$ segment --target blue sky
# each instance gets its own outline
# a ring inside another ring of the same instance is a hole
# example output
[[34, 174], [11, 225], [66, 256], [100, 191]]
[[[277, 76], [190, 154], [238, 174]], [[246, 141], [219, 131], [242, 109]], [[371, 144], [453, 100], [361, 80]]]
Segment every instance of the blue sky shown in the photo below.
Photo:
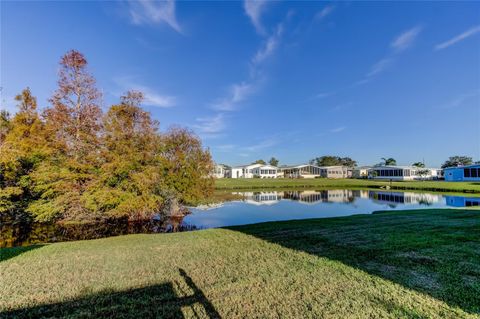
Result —
[[215, 161], [235, 165], [275, 156], [284, 164], [303, 163], [314, 157], [328, 154], [353, 157], [361, 164], [375, 164], [383, 157], [394, 157], [400, 165], [423, 160], [430, 166], [438, 166], [450, 155], [469, 155], [480, 161], [480, 3], [470, 2], [279, 2], [251, 1], [199, 2], [95, 1], [24, 2], [1, 1], [1, 61], [0, 78], [2, 107], [14, 111], [13, 96], [28, 85], [38, 98], [40, 106], [46, 106], [56, 84], [59, 57], [72, 48], [84, 53], [103, 93], [104, 108], [116, 102], [121, 93], [131, 88], [145, 91], [147, 98], [145, 106], [160, 123], [162, 131], [175, 123], [193, 129], [210, 149]]

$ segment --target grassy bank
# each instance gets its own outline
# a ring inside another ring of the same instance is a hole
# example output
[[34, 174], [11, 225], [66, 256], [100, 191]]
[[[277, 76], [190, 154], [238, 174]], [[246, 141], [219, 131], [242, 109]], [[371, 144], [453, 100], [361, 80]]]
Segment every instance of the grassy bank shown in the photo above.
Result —
[[97, 240], [63, 243], [27, 248], [0, 249], [0, 317], [60, 317], [68, 315], [72, 318], [105, 317], [144, 318], [157, 317], [270, 318], [328, 317], [341, 318], [353, 317], [412, 318], [480, 318], [480, 212], [476, 210], [417, 210], [380, 213], [347, 217], [267, 223], [224, 229], [214, 229], [184, 233], [123, 236]]
[[369, 188], [376, 189], [389, 186], [393, 189], [404, 190], [419, 190], [428, 191], [480, 193], [480, 182], [456, 182], [434, 181], [414, 181], [398, 182], [378, 181], [362, 179], [324, 179], [322, 178], [316, 179], [231, 179], [217, 179], [215, 183], [215, 188], [219, 190], [242, 189], [260, 189], [291, 188]]

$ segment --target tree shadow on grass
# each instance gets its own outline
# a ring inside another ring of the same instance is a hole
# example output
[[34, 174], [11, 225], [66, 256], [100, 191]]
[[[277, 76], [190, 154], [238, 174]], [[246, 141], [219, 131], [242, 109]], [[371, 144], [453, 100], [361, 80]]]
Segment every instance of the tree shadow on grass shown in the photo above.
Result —
[[131, 318], [185, 318], [181, 309], [186, 307], [198, 318], [222, 318], [213, 305], [183, 269], [179, 269], [180, 274], [187, 285], [193, 293], [186, 296], [178, 296], [175, 291], [173, 283], [167, 283], [123, 291], [106, 291], [81, 298], [64, 302], [44, 305], [4, 312], [0, 312], [0, 318], [4, 319], [17, 318]]
[[40, 248], [45, 245], [32, 245], [30, 246], [25, 246], [6, 248], [0, 248], [0, 262], [2, 262], [15, 257], [22, 254], [23, 253]]
[[469, 210], [417, 210], [401, 212], [380, 212], [368, 215], [333, 218], [300, 220], [231, 227], [228, 228], [289, 248], [334, 260], [397, 283], [405, 287], [419, 291], [470, 313], [480, 314], [480, 212]]

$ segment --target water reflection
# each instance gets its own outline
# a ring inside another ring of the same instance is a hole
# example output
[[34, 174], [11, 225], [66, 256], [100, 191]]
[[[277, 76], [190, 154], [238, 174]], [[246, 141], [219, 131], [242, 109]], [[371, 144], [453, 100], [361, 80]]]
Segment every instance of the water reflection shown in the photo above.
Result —
[[359, 190], [338, 189], [334, 190], [301, 190], [250, 192], [242, 192], [232, 193], [230, 198], [241, 198], [237, 200], [207, 206], [192, 208], [189, 215], [175, 215], [167, 218], [158, 216], [150, 220], [132, 221], [125, 219], [107, 219], [100, 221], [84, 223], [44, 224], [34, 223], [26, 216], [18, 216], [0, 215], [0, 247], [6, 247], [39, 243], [89, 239], [136, 233], [150, 233], [171, 232], [213, 227], [219, 227], [271, 221], [342, 216], [369, 213], [380, 210], [457, 207], [465, 207], [480, 206], [480, 197], [446, 196], [438, 194], [407, 192], [398, 192], [383, 190]]
[[453, 196], [446, 196], [446, 202], [448, 206], [457, 207], [469, 207], [480, 206], [480, 197], [473, 197]]
[[122, 235], [141, 233], [154, 233], [173, 232], [189, 230], [193, 230], [197, 227], [188, 225], [183, 222], [185, 215], [174, 215], [167, 218], [163, 218], [159, 216], [150, 219], [130, 221], [128, 218], [113, 218], [94, 221], [83, 222], [57, 223], [38, 223], [34, 222], [27, 216], [13, 216], [6, 214], [0, 214], [0, 247], [25, 246], [40, 243], [55, 242], [91, 239]]
[[331, 203], [353, 203], [358, 198], [368, 198], [375, 202], [391, 204], [416, 204], [429, 205], [442, 201], [443, 195], [434, 194], [405, 192], [373, 191], [363, 190], [349, 190], [341, 189], [339, 190], [322, 190], [290, 191], [248, 192], [238, 192], [233, 194], [240, 195], [245, 203], [256, 205], [273, 205], [278, 203], [282, 200], [289, 200], [296, 201], [302, 204]]
[[358, 190], [337, 189], [333, 190], [299, 190], [251, 192], [242, 192], [234, 193], [240, 200], [226, 202], [206, 210], [196, 208], [192, 209], [192, 214], [184, 220], [201, 228], [229, 226], [270, 221], [275, 221], [295, 219], [331, 217], [370, 213], [380, 210], [432, 208], [444, 208], [450, 206], [460, 207], [480, 205], [480, 197], [458, 197], [446, 196], [439, 194], [391, 191], [387, 190]]

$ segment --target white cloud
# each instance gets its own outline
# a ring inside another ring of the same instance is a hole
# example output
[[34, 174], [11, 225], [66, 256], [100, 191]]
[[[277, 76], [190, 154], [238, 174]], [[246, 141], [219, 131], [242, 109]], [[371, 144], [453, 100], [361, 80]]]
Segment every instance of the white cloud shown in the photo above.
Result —
[[365, 84], [369, 82], [375, 77], [387, 70], [395, 61], [398, 57], [400, 53], [412, 46], [416, 38], [422, 30], [422, 26], [416, 26], [402, 33], [396, 37], [390, 44], [391, 52], [381, 59], [374, 64], [364, 78], [354, 83], [353, 86], [361, 85]]
[[278, 139], [273, 138], [270, 138], [263, 140], [256, 144], [244, 147], [241, 148], [244, 150], [250, 152], [255, 152], [264, 149], [272, 147], [278, 144], [279, 143]]
[[264, 35], [266, 34], [265, 30], [261, 22], [261, 16], [265, 10], [268, 3], [268, 1], [264, 0], [245, 0], [244, 2], [244, 6], [245, 12], [250, 19], [253, 25], [258, 33]]
[[383, 58], [372, 66], [370, 71], [368, 72], [366, 76], [369, 77], [371, 77], [383, 72], [384, 71], [392, 64], [393, 60], [390, 58]]
[[237, 84], [233, 84], [229, 89], [229, 93], [227, 97], [221, 99], [213, 104], [212, 107], [217, 110], [226, 111], [232, 111], [236, 109], [238, 103], [244, 101], [247, 97], [249, 95], [253, 92], [254, 88], [251, 83], [242, 82]]
[[334, 11], [335, 7], [336, 6], [331, 5], [327, 5], [315, 15], [315, 19], [321, 20], [322, 19], [329, 15]]
[[330, 130], [331, 133], [339, 133], [345, 130], [347, 128], [344, 126], [340, 126], [342, 127], [338, 127]]
[[223, 113], [219, 113], [216, 115], [211, 117], [207, 117], [197, 118], [196, 120], [199, 124], [195, 125], [194, 127], [199, 130], [200, 133], [212, 134], [216, 134], [222, 132], [226, 127], [225, 121], [225, 117]]
[[283, 25], [279, 24], [273, 34], [269, 36], [263, 44], [261, 48], [257, 51], [252, 60], [252, 65], [257, 65], [263, 62], [273, 54], [278, 47], [279, 45], [281, 36], [283, 32]]
[[173, 0], [158, 1], [146, 0], [129, 0], [128, 3], [131, 22], [138, 25], [147, 24], [154, 24], [165, 23], [176, 31], [180, 33], [182, 32], [181, 28], [176, 18], [175, 1]]
[[391, 46], [394, 50], [398, 52], [403, 51], [407, 49], [412, 45], [416, 38], [418, 36], [422, 29], [422, 27], [418, 26], [415, 27], [410, 29], [402, 33], [394, 39], [394, 40], [391, 44]]
[[144, 85], [139, 84], [134, 82], [131, 77], [120, 77], [112, 79], [123, 91], [134, 90], [142, 92], [144, 95], [144, 105], [158, 107], [163, 108], [167, 108], [175, 106], [176, 102], [176, 97], [167, 95], [161, 94], [157, 92], [153, 89]]
[[473, 27], [449, 40], [439, 44], [434, 47], [435, 50], [440, 50], [444, 49], [461, 41], [480, 32], [480, 25]]

